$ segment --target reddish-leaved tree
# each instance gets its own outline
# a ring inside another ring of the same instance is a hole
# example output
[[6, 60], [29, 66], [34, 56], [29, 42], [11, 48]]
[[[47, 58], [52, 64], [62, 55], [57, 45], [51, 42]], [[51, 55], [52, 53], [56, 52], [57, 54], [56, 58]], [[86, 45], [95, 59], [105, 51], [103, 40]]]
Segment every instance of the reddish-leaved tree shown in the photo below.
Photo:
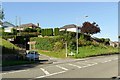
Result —
[[82, 28], [81, 29], [81, 33], [85, 33], [89, 35], [91, 34], [95, 34], [99, 32], [100, 32], [100, 28], [97, 26], [99, 25], [94, 22], [92, 23], [88, 22], [84, 22]]

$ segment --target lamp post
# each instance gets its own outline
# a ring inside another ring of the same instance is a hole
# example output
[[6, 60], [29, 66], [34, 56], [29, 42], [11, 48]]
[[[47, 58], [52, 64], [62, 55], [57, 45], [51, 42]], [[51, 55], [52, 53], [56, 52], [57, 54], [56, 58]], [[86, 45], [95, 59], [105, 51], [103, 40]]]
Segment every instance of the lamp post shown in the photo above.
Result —
[[77, 49], [76, 52], [78, 55], [78, 26], [76, 24], [76, 45]]
[[[77, 25], [76, 26], [76, 45], [77, 49], [76, 50], [76, 54], [78, 54], [78, 35], [79, 29]], [[89, 17], [87, 16], [87, 15], [83, 17], [85, 18]]]

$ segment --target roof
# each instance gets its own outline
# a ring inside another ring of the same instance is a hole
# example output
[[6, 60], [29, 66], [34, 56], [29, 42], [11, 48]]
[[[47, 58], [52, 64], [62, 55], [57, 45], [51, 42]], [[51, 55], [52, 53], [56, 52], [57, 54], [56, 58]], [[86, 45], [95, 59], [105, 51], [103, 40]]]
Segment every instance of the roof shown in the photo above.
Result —
[[60, 28], [60, 29], [64, 29], [73, 28], [79, 27], [77, 28], [81, 29], [81, 27], [74, 24], [68, 24], [70, 25], [66, 25]]
[[14, 27], [16, 26], [11, 23], [6, 21], [4, 23], [3, 21], [3, 26], [4, 28], [9, 27]]
[[20, 26], [18, 27], [38, 27], [38, 26], [32, 23], [27, 23], [29, 24], [23, 24]]

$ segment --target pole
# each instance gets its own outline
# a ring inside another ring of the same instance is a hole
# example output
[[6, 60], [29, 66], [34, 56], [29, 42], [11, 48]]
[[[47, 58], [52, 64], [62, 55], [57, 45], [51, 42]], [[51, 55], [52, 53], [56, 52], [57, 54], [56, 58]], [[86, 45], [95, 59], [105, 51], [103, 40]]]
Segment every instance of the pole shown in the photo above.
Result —
[[19, 26], [21, 26], [21, 18], [19, 16]]
[[66, 43], [66, 58], [67, 56], [67, 41]]
[[78, 27], [76, 25], [76, 45], [77, 49], [76, 52], [78, 55]]
[[17, 28], [17, 17], [16, 15], [15, 24]]
[[66, 48], [66, 58], [67, 56], [67, 51], [68, 53], [67, 48], [67, 29], [66, 31], [66, 44], [65, 42]]

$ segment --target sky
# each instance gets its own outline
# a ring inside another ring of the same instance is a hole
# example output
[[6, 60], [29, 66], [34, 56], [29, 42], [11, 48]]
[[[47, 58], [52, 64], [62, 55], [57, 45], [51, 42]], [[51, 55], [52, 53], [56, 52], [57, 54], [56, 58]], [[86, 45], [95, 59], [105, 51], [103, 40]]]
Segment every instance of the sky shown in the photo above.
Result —
[[[116, 2], [3, 2], [3, 6], [5, 15], [5, 17], [4, 21], [8, 21], [14, 24], [15, 24], [16, 16], [20, 17], [21, 19], [21, 24], [32, 23], [36, 24], [39, 23], [42, 29], [43, 28], [52, 28], [59, 27], [59, 28], [65, 25], [72, 24], [76, 24], [81, 26], [83, 22], [87, 21], [92, 22], [96, 22], [99, 26], [101, 30], [101, 32], [93, 35], [94, 37], [103, 38], [110, 38], [112, 42], [113, 41], [118, 41], [118, 3]], [[88, 16], [86, 19], [85, 16]]]

